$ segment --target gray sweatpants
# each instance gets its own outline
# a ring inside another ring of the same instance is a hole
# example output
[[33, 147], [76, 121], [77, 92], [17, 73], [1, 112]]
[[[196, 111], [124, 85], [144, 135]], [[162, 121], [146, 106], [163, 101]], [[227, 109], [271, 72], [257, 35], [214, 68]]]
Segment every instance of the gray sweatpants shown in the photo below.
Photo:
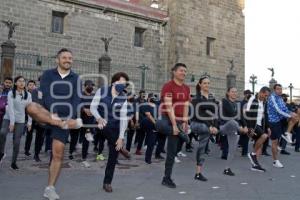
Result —
[[199, 142], [199, 147], [198, 145], [196, 156], [197, 166], [201, 166], [203, 165], [205, 160], [203, 157], [205, 150], [205, 148], [209, 139], [210, 135], [209, 129], [208, 128], [206, 124], [198, 122], [192, 122], [190, 127], [193, 133], [198, 136]]
[[[15, 123], [15, 125], [13, 135], [13, 148], [12, 163], [16, 163], [19, 152], [21, 138], [23, 133], [25, 124], [23, 123]], [[4, 153], [5, 152], [5, 148], [6, 138], [9, 131], [9, 124], [10, 124], [9, 120], [4, 119], [2, 123], [2, 126], [0, 132], [0, 153]]]
[[228, 144], [228, 155], [227, 159], [226, 168], [230, 168], [229, 167], [234, 157], [234, 155], [237, 149], [238, 139], [239, 141], [239, 135], [237, 134], [239, 129], [239, 124], [235, 120], [232, 120], [228, 121], [223, 125], [220, 126], [220, 133], [227, 136]]

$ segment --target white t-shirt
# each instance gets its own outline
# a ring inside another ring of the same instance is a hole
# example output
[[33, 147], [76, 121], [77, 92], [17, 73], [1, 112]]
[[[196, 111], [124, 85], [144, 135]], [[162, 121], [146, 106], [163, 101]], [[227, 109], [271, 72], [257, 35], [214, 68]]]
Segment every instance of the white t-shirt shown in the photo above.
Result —
[[69, 72], [65, 74], [61, 74], [59, 71], [59, 74], [61, 77], [63, 79], [70, 74], [70, 70]]
[[[262, 100], [261, 102], [258, 98], [258, 111], [257, 120], [256, 124], [260, 126], [262, 126], [262, 121], [264, 117], [264, 105]], [[249, 100], [247, 104], [247, 111], [250, 111], [251, 103], [252, 105], [254, 98], [255, 100], [255, 95], [253, 95]]]

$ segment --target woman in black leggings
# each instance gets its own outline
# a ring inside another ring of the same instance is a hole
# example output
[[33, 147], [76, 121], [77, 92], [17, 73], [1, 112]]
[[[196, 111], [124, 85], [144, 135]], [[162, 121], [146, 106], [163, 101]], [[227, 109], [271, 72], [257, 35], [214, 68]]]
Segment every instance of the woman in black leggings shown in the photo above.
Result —
[[218, 131], [217, 127], [218, 127], [216, 111], [217, 111], [217, 103], [214, 97], [209, 91], [210, 80], [208, 76], [204, 76], [200, 78], [200, 79], [196, 87], [196, 91], [197, 93], [196, 97], [192, 100], [192, 104], [194, 109], [194, 115], [192, 119], [191, 125], [191, 129], [194, 134], [198, 136], [199, 145], [197, 149], [196, 158], [197, 162], [196, 167], [196, 172], [195, 179], [202, 181], [207, 181], [207, 178], [202, 175], [202, 171], [204, 162], [203, 154], [205, 153], [205, 148], [208, 142], [209, 138], [211, 134], [215, 135]]

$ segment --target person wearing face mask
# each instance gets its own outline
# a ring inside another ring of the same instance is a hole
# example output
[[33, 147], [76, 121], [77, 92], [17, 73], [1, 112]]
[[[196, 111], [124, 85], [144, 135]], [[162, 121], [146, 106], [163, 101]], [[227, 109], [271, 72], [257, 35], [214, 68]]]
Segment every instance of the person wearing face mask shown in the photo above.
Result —
[[[83, 127], [80, 129], [75, 129], [70, 131], [71, 140], [70, 143], [69, 155], [69, 159], [73, 160], [73, 153], [75, 150], [78, 143], [79, 136], [82, 141], [82, 165], [87, 168], [91, 166], [90, 165], [86, 160], [88, 152], [89, 142], [89, 141], [93, 141], [93, 137], [91, 133], [92, 129], [90, 128]], [[84, 88], [83, 95], [81, 99], [81, 118], [83, 122], [84, 125], [90, 125], [94, 124], [95, 120], [90, 111], [90, 106], [93, 96], [92, 92], [93, 92], [94, 83], [90, 80], [86, 80], [84, 83]]]
[[157, 132], [155, 129], [155, 125], [157, 117], [157, 110], [155, 102], [155, 98], [153, 94], [151, 92], [148, 96], [148, 102], [141, 105], [140, 110], [140, 121], [141, 127], [146, 133], [146, 143], [147, 147], [145, 155], [145, 162], [148, 164], [152, 164], [151, 159], [153, 150], [156, 142], [157, 136]]
[[97, 121], [98, 129], [100, 129], [105, 138], [108, 142], [109, 149], [109, 153], [108, 160], [105, 171], [105, 175], [103, 183], [103, 189], [110, 194], [113, 190], [111, 185], [117, 160], [118, 155], [123, 146], [124, 134], [126, 130], [128, 125], [127, 106], [127, 97], [124, 91], [126, 89], [129, 78], [127, 74], [123, 72], [118, 72], [112, 76], [111, 85], [107, 85], [97, 90], [91, 104], [91, 112]]

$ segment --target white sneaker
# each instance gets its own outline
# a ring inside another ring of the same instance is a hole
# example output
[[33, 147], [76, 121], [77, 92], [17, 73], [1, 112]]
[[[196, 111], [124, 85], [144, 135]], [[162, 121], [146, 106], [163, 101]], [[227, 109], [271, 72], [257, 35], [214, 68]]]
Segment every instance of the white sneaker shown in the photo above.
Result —
[[177, 155], [179, 157], [186, 157], [188, 156], [180, 151]]
[[280, 151], [282, 151], [282, 148], [279, 146], [277, 146], [277, 150]]
[[286, 133], [280, 136], [287, 141], [289, 143], [293, 143], [292, 138], [292, 134], [288, 132], [284, 132]]
[[273, 166], [277, 168], [283, 168], [284, 167], [280, 161], [279, 160], [275, 160], [273, 163]]
[[174, 161], [175, 159], [175, 163], [180, 163], [181, 161], [181, 159], [180, 161], [176, 155]]
[[47, 187], [46, 187], [44, 191], [44, 195], [43, 195], [44, 197], [49, 199], [50, 200], [56, 200], [60, 199], [60, 198], [57, 193], [56, 194], [55, 187], [53, 186], [49, 186]]
[[93, 135], [90, 133], [86, 133], [85, 136], [86, 140], [90, 142], [93, 142], [94, 140]]
[[90, 168], [92, 166], [88, 163], [90, 162], [84, 161], [82, 162], [82, 166], [86, 168]]
[[143, 148], [145, 151], [147, 149], [147, 145], [146, 144]]

